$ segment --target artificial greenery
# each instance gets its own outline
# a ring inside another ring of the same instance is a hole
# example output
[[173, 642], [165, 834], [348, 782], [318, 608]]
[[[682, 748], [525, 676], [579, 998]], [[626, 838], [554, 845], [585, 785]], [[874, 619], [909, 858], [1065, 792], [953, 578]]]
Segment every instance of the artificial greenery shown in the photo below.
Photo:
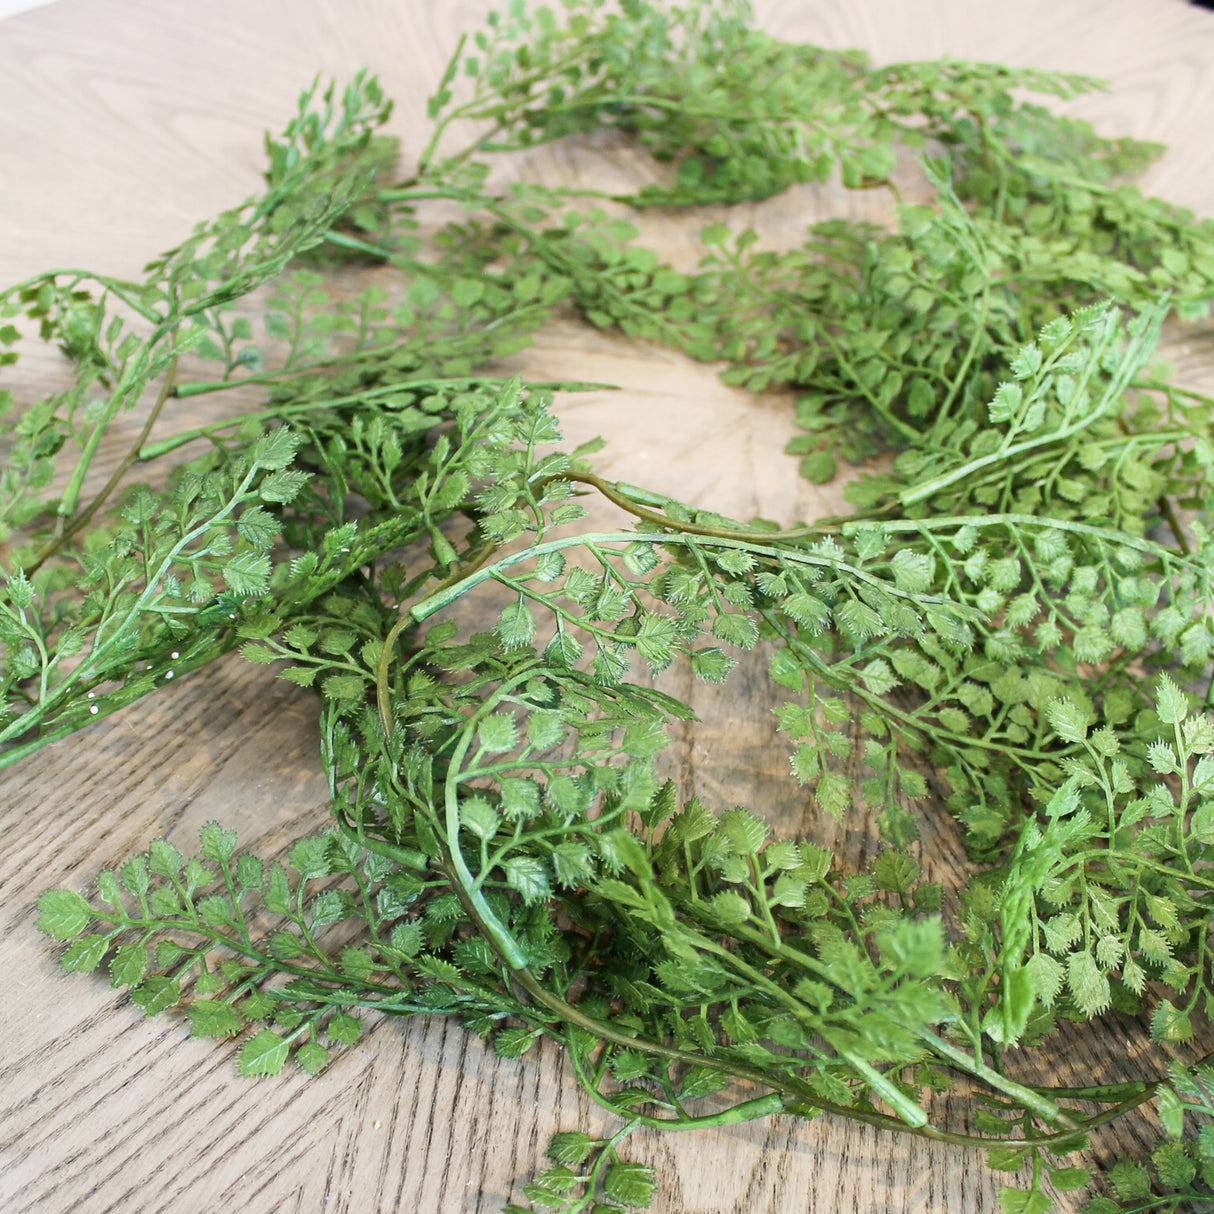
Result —
[[[1036, 1214], [1094, 1177], [1068, 1160], [1098, 1127], [1153, 1101], [1165, 1133], [1149, 1162], [1121, 1159], [1096, 1178], [1088, 1211], [1180, 1210], [1214, 1196], [1214, 1074], [1193, 1044], [1209, 1019], [1214, 881], [1214, 725], [1211, 721], [1211, 401], [1150, 369], [1161, 326], [1195, 321], [1214, 297], [1214, 225], [1138, 193], [1129, 180], [1157, 149], [1096, 133], [1022, 97], [1073, 98], [1093, 80], [953, 62], [871, 69], [860, 55], [787, 45], [753, 29], [741, 3], [564, 0], [561, 14], [512, 6], [456, 50], [430, 107], [431, 133], [403, 181], [375, 80], [309, 92], [270, 157], [264, 194], [204, 225], [133, 282], [69, 269], [41, 275], [0, 295], [5, 364], [36, 328], [73, 366], [73, 385], [6, 418], [0, 500], [0, 768], [233, 650], [318, 693], [334, 827], [267, 865], [212, 823], [192, 859], [164, 839], [98, 881], [93, 901], [64, 889], [40, 898], [42, 930], [66, 944], [65, 969], [107, 973], [148, 1014], [179, 1007], [197, 1036], [240, 1037], [240, 1072], [317, 1071], [361, 1033], [361, 1013], [454, 1016], [513, 1058], [544, 1036], [561, 1043], [580, 1088], [617, 1118], [611, 1138], [558, 1133], [548, 1170], [520, 1189], [530, 1209], [593, 1211], [645, 1207], [661, 1180], [620, 1153], [636, 1126], [715, 1127], [773, 1114], [828, 1115], [987, 1150], [992, 1167], [1015, 1174], [1002, 1208]], [[547, 385], [494, 378], [492, 368], [555, 315], [569, 315], [718, 364], [727, 383], [790, 390], [802, 475], [825, 482], [849, 461], [851, 515], [788, 528], [730, 519], [594, 475], [591, 446], [564, 448]], [[866, 871], [847, 871], [815, 841], [772, 839], [760, 805], [718, 811], [656, 775], [668, 728], [691, 710], [653, 685], [676, 662], [711, 683], [761, 646], [795, 778], [829, 816], [876, 809], [884, 846]], [[694, 274], [663, 265], [625, 219], [629, 208], [735, 203], [834, 178], [896, 200], [896, 229], [828, 220], [784, 252], [716, 221]], [[606, 130], [652, 155], [662, 182], [620, 199], [491, 178], [495, 155]], [[1148, 1018], [1159, 1061], [1127, 1082], [1042, 1087], [1026, 1078], [1062, 1023], [1116, 1047], [1132, 1016]], [[951, 814], [973, 865], [960, 891], [925, 882], [912, 853], [925, 814]], [[489, 582], [507, 599], [491, 631], [469, 634], [449, 611]], [[103, 442], [133, 412], [143, 427], [108, 479], [95, 466]], [[617, 531], [585, 531], [583, 495], [603, 495], [622, 511]], [[943, 1092], [967, 1099], [969, 1126], [939, 1126]], [[175, 408], [211, 397], [211, 421], [172, 425]], [[428, 207], [456, 203], [462, 212], [422, 241]], [[376, 285], [350, 296], [351, 272]]]

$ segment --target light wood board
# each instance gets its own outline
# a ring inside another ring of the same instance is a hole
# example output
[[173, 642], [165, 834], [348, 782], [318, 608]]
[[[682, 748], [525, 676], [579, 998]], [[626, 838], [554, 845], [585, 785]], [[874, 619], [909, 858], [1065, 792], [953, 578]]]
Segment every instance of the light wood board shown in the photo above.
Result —
[[[179, 1019], [146, 1020], [102, 981], [63, 976], [34, 924], [37, 894], [64, 884], [85, 891], [100, 867], [116, 865], [160, 834], [188, 847], [210, 818], [239, 830], [243, 843], [269, 856], [327, 821], [312, 697], [235, 658], [41, 753], [0, 778], [0, 1210], [50, 1212], [407, 1211], [441, 1214], [496, 1210], [538, 1166], [551, 1131], [604, 1126], [603, 1117], [578, 1095], [559, 1053], [546, 1047], [515, 1063], [500, 1060], [451, 1022], [379, 1023], [367, 1039], [312, 1082], [294, 1074], [261, 1084], [237, 1079], [231, 1049], [191, 1039]], [[391, 127], [416, 154], [425, 98], [459, 32], [476, 25], [483, 3], [415, 0], [66, 0], [0, 23], [0, 282], [59, 265], [129, 274], [200, 220], [258, 189], [262, 130], [283, 124], [299, 91], [317, 72], [342, 78], [369, 64], [398, 103]], [[1147, 189], [1214, 215], [1214, 15], [1163, 0], [768, 0], [757, 7], [764, 25], [786, 38], [867, 49], [877, 63], [946, 55], [1085, 72], [1110, 79], [1113, 90], [1072, 107], [1107, 131], [1166, 141], [1172, 149], [1147, 177]], [[607, 337], [570, 324], [548, 331], [513, 366], [540, 379], [577, 378], [619, 383], [622, 392], [568, 398], [559, 405], [569, 439], [622, 436], [599, 459], [600, 470], [731, 514], [793, 521], [837, 508], [838, 489], [806, 486], [781, 450], [793, 431], [788, 400], [736, 392], [670, 352]], [[659, 1166], [658, 1214], [926, 1211], [995, 1212], [998, 1186], [978, 1155], [825, 1120], [809, 1125], [782, 1118], [722, 1132], [637, 1138], [633, 1153]], [[787, 772], [786, 748], [773, 731], [761, 662], [745, 666], [723, 691], [681, 686], [704, 720], [676, 737], [672, 764], [687, 793], [722, 808], [743, 801], [768, 815], [784, 833], [821, 829]], [[735, 227], [753, 223], [771, 240], [792, 240], [806, 222], [828, 212], [882, 218], [880, 198], [804, 191], [727, 216]], [[540, 151], [513, 168], [571, 184], [632, 179], [653, 169], [616, 146]], [[963, 856], [948, 823], [925, 822], [921, 858], [931, 876], [956, 884]], [[61, 370], [47, 353], [28, 357], [11, 380], [24, 400], [48, 390]], [[651, 235], [675, 261], [693, 257], [692, 233], [711, 217], [655, 227]], [[1181, 368], [1197, 376], [1210, 368], [1209, 333], [1195, 330], [1176, 351]], [[852, 864], [874, 846], [866, 821], [829, 836]], [[1076, 1074], [1107, 1064], [1088, 1044], [1067, 1054]]]

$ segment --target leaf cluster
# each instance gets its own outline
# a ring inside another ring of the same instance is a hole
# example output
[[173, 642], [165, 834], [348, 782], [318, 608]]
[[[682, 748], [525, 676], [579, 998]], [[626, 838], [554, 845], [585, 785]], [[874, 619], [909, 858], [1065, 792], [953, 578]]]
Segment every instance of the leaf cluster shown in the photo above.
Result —
[[[1059, 117], [1024, 97], [1072, 98], [1096, 82], [978, 63], [869, 67], [861, 55], [784, 44], [753, 28], [742, 4], [566, 1], [562, 15], [513, 3], [455, 51], [430, 107], [431, 137], [403, 181], [382, 128], [391, 106], [364, 73], [342, 91], [313, 84], [269, 156], [265, 193], [197, 230], [133, 281], [55, 270], [0, 294], [6, 366], [33, 332], [64, 352], [73, 383], [2, 422], [8, 462], [0, 476], [0, 768], [232, 650], [318, 695], [335, 827], [267, 863], [210, 823], [192, 860], [163, 839], [98, 881], [94, 900], [65, 889], [41, 897], [39, 922], [73, 972], [102, 970], [148, 1014], [179, 1008], [196, 1036], [238, 1038], [241, 1073], [316, 1072], [375, 1015], [452, 1015], [513, 1059], [543, 1036], [563, 1046], [578, 1085], [621, 1124], [607, 1139], [562, 1132], [524, 1196], [533, 1208], [583, 1212], [645, 1207], [657, 1181], [619, 1150], [635, 1127], [714, 1128], [772, 1114], [829, 1115], [987, 1150], [994, 1169], [1029, 1173], [1028, 1189], [1004, 1189], [1004, 1209], [1037, 1212], [1090, 1177], [1068, 1160], [1100, 1125], [1157, 1098], [1168, 1138], [1146, 1164], [1118, 1161], [1089, 1209], [1178, 1208], [1210, 1187], [1207, 1063], [1112, 1085], [1029, 1087], [1018, 1060], [1069, 1022], [1148, 1014], [1154, 1042], [1184, 1050], [1209, 1020], [1214, 794], [1209, 425], [1213, 402], [1150, 371], [1162, 324], [1198, 318], [1214, 291], [1214, 230], [1124, 183], [1154, 151]], [[559, 311], [720, 364], [726, 381], [754, 390], [785, 389], [804, 433], [789, 450], [815, 482], [882, 451], [890, 466], [849, 483], [850, 515], [790, 528], [727, 518], [593, 473], [594, 444], [568, 451], [551, 407], [554, 390], [490, 374]], [[665, 780], [663, 748], [691, 709], [659, 687], [673, 667], [718, 684], [750, 650], [762, 650], [793, 778], [821, 811], [845, 824], [861, 805], [877, 812], [882, 845], [864, 871], [848, 871], [817, 841], [774, 838], [759, 806], [714, 810]], [[720, 222], [705, 227], [694, 273], [662, 264], [621, 209], [745, 202], [838, 177], [845, 187], [889, 189], [898, 201], [894, 229], [829, 220], [784, 252]], [[666, 176], [628, 199], [591, 198], [535, 182], [491, 186], [493, 155], [605, 129], [647, 151]], [[967, 887], [949, 894], [925, 878], [915, 848], [921, 821], [940, 812], [954, 817], [974, 867]], [[144, 419], [137, 439], [103, 482], [98, 454], [130, 412]], [[598, 493], [626, 517], [617, 530], [586, 531], [581, 496]], [[486, 586], [499, 596], [491, 625], [470, 635], [458, 612]], [[462, 213], [423, 243], [425, 209], [453, 202]], [[965, 1099], [967, 1125], [941, 1124], [942, 1092]], [[476, 138], [452, 152], [449, 135], [470, 121]]]

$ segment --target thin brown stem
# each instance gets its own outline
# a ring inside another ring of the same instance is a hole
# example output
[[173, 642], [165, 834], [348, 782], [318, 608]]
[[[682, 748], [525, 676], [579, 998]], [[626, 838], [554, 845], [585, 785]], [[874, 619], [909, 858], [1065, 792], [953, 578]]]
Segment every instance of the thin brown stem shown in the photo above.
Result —
[[158, 395], [136, 440], [106, 483], [92, 501], [46, 544], [26, 571], [27, 575], [34, 572], [80, 530], [86, 525], [117, 488], [128, 471], [139, 459], [140, 451], [147, 440], [174, 386], [177, 366], [177, 357], [175, 353], [170, 361]]
[[1171, 499], [1166, 495], [1162, 495], [1157, 499], [1157, 504], [1175, 538], [1180, 551], [1186, 556], [1192, 555], [1192, 550], [1172, 503]]
[[[393, 651], [397, 640], [406, 627], [417, 622], [407, 606], [402, 606], [399, 617], [385, 639], [377, 665], [376, 686], [377, 711], [386, 736], [392, 732], [392, 718], [389, 697], [388, 676]], [[498, 546], [492, 542], [483, 545], [473, 552], [472, 557], [436, 586], [430, 595], [438, 594], [450, 588], [481, 567]]]
[[593, 474], [564, 471], [536, 482], [534, 487], [537, 491], [552, 480], [566, 480], [588, 485], [594, 488], [615, 505], [643, 520], [682, 533], [730, 540], [769, 543], [774, 541], [817, 538], [838, 530], [844, 522], [853, 521], [853, 518], [833, 517], [823, 519], [814, 524], [786, 530], [762, 531], [716, 527], [679, 520], [646, 507], [623, 493], [612, 483]]

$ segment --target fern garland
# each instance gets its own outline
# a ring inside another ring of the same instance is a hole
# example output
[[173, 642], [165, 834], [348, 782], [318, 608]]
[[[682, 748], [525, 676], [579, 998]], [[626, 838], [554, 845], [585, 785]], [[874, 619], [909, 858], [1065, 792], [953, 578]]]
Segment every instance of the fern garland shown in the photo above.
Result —
[[[645, 1207], [660, 1181], [620, 1152], [635, 1127], [718, 1127], [768, 1115], [832, 1116], [986, 1150], [993, 1166], [1026, 1179], [1002, 1192], [1004, 1209], [1041, 1214], [1057, 1193], [1098, 1184], [1087, 1211], [1182, 1210], [1214, 1197], [1214, 1070], [1192, 1045], [1208, 1018], [1214, 859], [1210, 490], [1212, 401], [1151, 371], [1162, 324], [1196, 321], [1214, 296], [1214, 228], [1128, 185], [1157, 149], [1102, 137], [1022, 95], [1068, 99], [1099, 86], [1089, 79], [950, 62], [871, 69], [859, 55], [784, 44], [752, 28], [742, 4], [566, 1], [562, 15], [513, 7], [456, 49], [430, 107], [431, 134], [408, 178], [396, 180], [387, 104], [373, 78], [306, 94], [281, 140], [269, 140], [265, 193], [200, 228], [133, 282], [74, 270], [44, 274], [0, 294], [6, 364], [33, 328], [71, 361], [74, 385], [5, 419], [0, 496], [0, 768], [233, 650], [318, 693], [334, 827], [267, 865], [213, 823], [190, 859], [165, 839], [98, 880], [94, 899], [63, 889], [40, 898], [40, 927], [65, 946], [64, 969], [107, 973], [148, 1014], [179, 1008], [198, 1037], [239, 1037], [240, 1073], [317, 1072], [360, 1035], [362, 1014], [451, 1015], [514, 1058], [543, 1036], [563, 1045], [579, 1086], [619, 1121], [610, 1138], [558, 1133], [548, 1170], [521, 1188], [527, 1208], [578, 1212]], [[486, 373], [556, 315], [569, 314], [719, 365], [729, 384], [794, 391], [801, 475], [826, 482], [848, 461], [851, 514], [788, 529], [726, 518], [594, 473], [595, 444], [568, 451], [551, 410], [552, 394], [586, 385], [520, 383]], [[794, 778], [828, 816], [878, 810], [883, 849], [865, 872], [848, 872], [817, 842], [773, 839], [760, 806], [715, 812], [656, 774], [671, 725], [692, 715], [653, 680], [678, 663], [706, 682], [725, 681], [740, 652], [762, 647]], [[784, 254], [760, 251], [755, 233], [708, 225], [696, 273], [663, 266], [619, 209], [739, 203], [837, 176], [846, 187], [928, 191], [932, 202], [898, 206], [896, 230], [829, 220]], [[493, 156], [608, 129], [668, 166], [664, 184], [611, 200], [530, 183], [492, 186]], [[1164, 1062], [1130, 1082], [1042, 1087], [1016, 1077], [1062, 1022], [1089, 1023], [1098, 1042], [1111, 1014], [1147, 1015]], [[1148, 1161], [1121, 1160], [1097, 1178], [1071, 1161], [1096, 1129], [1153, 1102], [1166, 1134]], [[953, 905], [910, 853], [923, 816], [946, 812], [963, 831], [973, 873]], [[168, 423], [176, 403], [243, 389], [258, 406], [185, 431]], [[111, 426], [134, 410], [145, 420], [136, 442], [102, 485], [93, 464]], [[490, 632], [460, 630], [457, 609], [490, 582], [508, 601]], [[380, 267], [379, 285], [346, 300], [329, 289], [335, 267]], [[603, 496], [622, 511], [616, 530], [585, 530], [585, 496]], [[417, 232], [428, 207], [456, 202], [463, 214], [424, 246]], [[973, 1111], [964, 1130], [940, 1124], [941, 1093], [955, 1090]], [[449, 132], [471, 121], [477, 138], [452, 153]], [[886, 472], [861, 468], [878, 452], [896, 455]], [[862, 777], [842, 769], [858, 743]]]

